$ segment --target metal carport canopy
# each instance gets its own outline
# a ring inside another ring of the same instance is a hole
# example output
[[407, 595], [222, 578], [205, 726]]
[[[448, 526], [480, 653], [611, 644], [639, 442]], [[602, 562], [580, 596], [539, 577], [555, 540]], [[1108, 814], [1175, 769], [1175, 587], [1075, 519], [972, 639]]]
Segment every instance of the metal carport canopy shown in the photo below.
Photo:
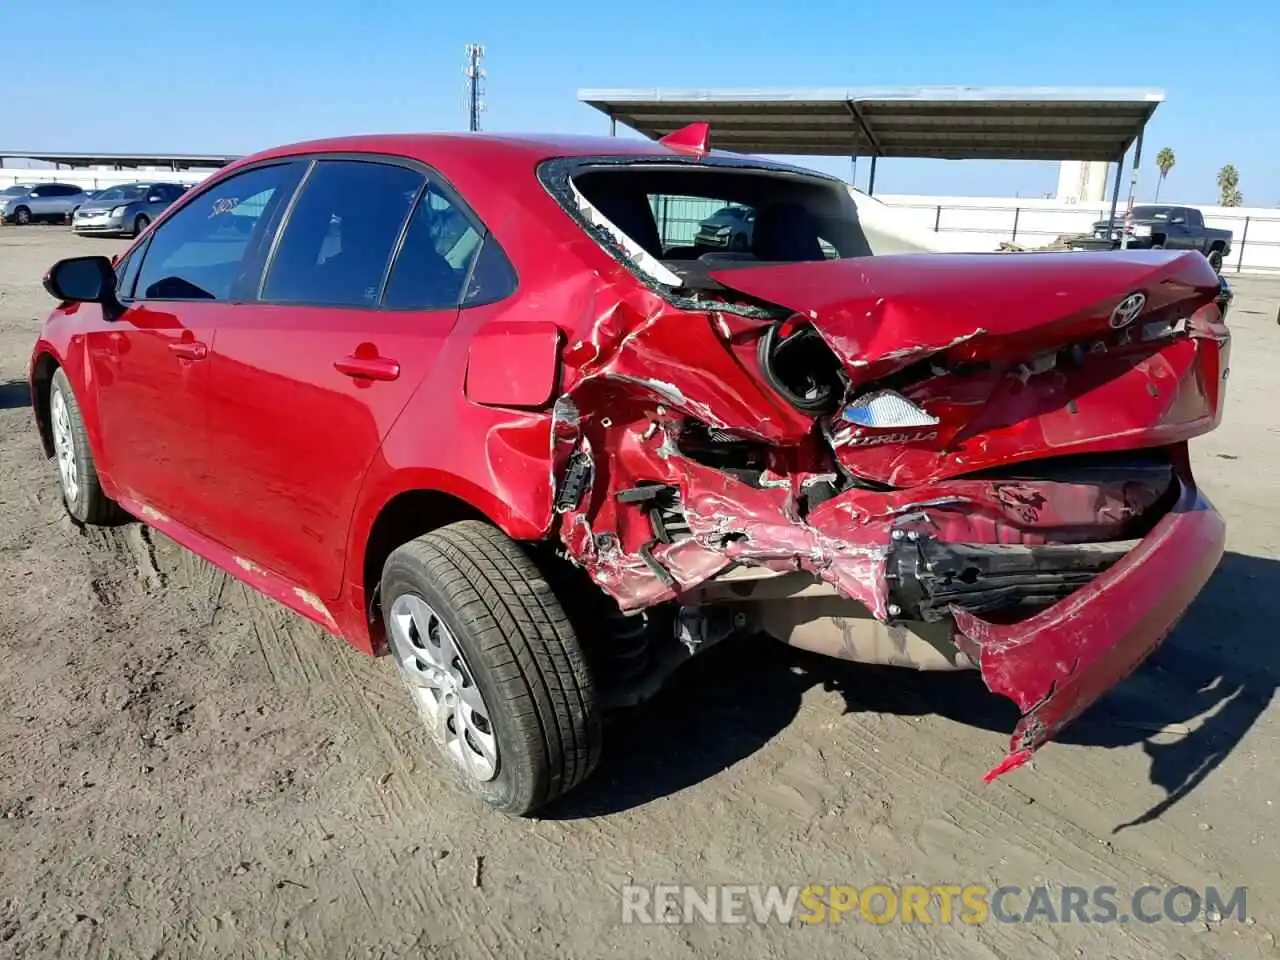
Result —
[[813, 156], [1042, 160], [1120, 161], [1165, 96], [1161, 90], [1120, 88], [1039, 88], [922, 87], [918, 88], [884, 88], [764, 90], [643, 90], [603, 89], [578, 91], [580, 100], [650, 138], [658, 138], [694, 121], [710, 122], [712, 148], [744, 153]]

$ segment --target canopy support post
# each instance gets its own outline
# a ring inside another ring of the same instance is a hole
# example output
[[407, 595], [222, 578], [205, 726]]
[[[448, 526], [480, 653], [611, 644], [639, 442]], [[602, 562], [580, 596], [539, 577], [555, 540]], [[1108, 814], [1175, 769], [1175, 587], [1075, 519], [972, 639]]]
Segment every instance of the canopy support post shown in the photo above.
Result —
[[1123, 167], [1123, 154], [1115, 161], [1115, 171], [1112, 197], [1107, 229], [1107, 239], [1110, 243], [1115, 226], [1115, 220], [1120, 187], [1120, 179]]
[[[1139, 168], [1142, 150], [1145, 125], [1139, 129], [1135, 145], [1127, 204], [1127, 214], [1132, 213], [1139, 173]], [[1122, 249], [1128, 249], [1129, 236], [1127, 232], [1123, 234]]]

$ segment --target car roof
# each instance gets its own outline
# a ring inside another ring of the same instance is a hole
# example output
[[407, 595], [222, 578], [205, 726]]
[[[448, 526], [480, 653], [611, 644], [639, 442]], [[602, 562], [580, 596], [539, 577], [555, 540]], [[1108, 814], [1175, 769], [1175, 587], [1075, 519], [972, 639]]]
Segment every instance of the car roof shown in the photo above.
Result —
[[[636, 138], [562, 135], [522, 135], [459, 133], [404, 133], [400, 134], [371, 134], [305, 141], [276, 147], [244, 158], [232, 166], [238, 166], [263, 160], [324, 153], [381, 154], [416, 159], [437, 167], [447, 174], [449, 167], [455, 165], [529, 168], [545, 160], [563, 158], [620, 157], [696, 161], [694, 156], [656, 141]], [[830, 180], [826, 174], [762, 158], [744, 156], [752, 165], [808, 174]], [[727, 158], [741, 155], [712, 150], [712, 155]]]
[[74, 188], [83, 191], [83, 189], [77, 185], [56, 181], [43, 181], [32, 183], [17, 183], [2, 187], [0, 189], [7, 189], [20, 188], [29, 192], [35, 189], [50, 186], [65, 186]]

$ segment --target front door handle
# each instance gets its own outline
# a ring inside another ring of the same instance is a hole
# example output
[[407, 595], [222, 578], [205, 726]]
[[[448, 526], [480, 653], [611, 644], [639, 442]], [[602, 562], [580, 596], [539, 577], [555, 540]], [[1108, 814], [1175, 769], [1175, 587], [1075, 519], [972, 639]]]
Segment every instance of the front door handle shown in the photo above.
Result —
[[208, 349], [205, 343], [197, 341], [188, 341], [184, 342], [172, 342], [168, 344], [168, 349], [175, 355], [183, 359], [195, 361], [204, 360], [208, 354]]
[[396, 380], [400, 373], [400, 366], [397, 361], [380, 357], [365, 357], [349, 356], [334, 361], [334, 368], [339, 372], [351, 378], [387, 381]]

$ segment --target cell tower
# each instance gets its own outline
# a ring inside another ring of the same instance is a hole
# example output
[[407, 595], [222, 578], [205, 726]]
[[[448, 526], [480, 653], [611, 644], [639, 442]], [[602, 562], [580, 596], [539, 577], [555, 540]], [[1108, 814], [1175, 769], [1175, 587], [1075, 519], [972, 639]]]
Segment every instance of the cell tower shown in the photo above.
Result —
[[485, 108], [483, 98], [483, 82], [485, 73], [481, 66], [485, 48], [479, 44], [467, 44], [465, 50], [467, 59], [464, 73], [467, 79], [467, 87], [469, 122], [469, 130], [475, 132], [480, 130], [480, 114]]

